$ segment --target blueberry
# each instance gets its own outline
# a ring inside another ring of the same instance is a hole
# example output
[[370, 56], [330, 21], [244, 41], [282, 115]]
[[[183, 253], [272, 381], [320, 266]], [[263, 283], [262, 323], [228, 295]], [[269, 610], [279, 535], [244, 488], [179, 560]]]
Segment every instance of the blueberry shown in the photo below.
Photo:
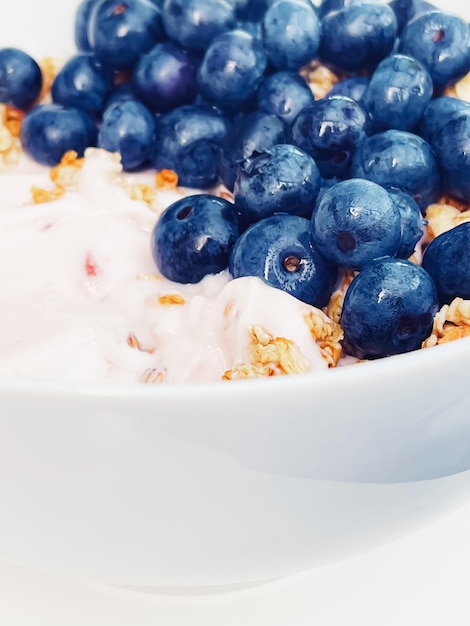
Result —
[[73, 150], [81, 157], [87, 147], [95, 145], [96, 141], [96, 128], [90, 117], [85, 113], [76, 109], [70, 109], [54, 104], [48, 105], [40, 105], [31, 110], [25, 117], [22, 123], [20, 137], [23, 149], [28, 153], [38, 162], [45, 165], [53, 166], [59, 163], [65, 152]]
[[416, 201], [422, 211], [438, 198], [441, 188], [441, 183], [439, 170], [435, 155], [429, 144], [422, 138], [406, 131], [394, 130], [388, 130], [366, 138], [359, 146], [354, 156], [351, 171], [351, 176], [369, 179], [381, 185], [401, 188], [408, 192]]
[[262, 25], [263, 45], [271, 65], [280, 70], [298, 70], [316, 56], [320, 41], [320, 23], [315, 11], [310, 4], [296, 0], [277, 0], [264, 14]]
[[436, 87], [443, 88], [448, 84], [455, 82], [470, 71], [470, 26], [464, 19], [441, 11], [423, 13], [409, 22], [403, 31], [399, 47], [399, 51], [414, 57], [426, 66]]
[[91, 48], [88, 37], [88, 24], [93, 7], [101, 0], [82, 0], [78, 6], [75, 14], [74, 31], [74, 38], [77, 49], [82, 52], [91, 52]]
[[327, 94], [327, 96], [338, 95], [346, 96], [360, 103], [369, 83], [369, 79], [364, 76], [354, 76], [339, 81], [335, 83]]
[[373, 131], [392, 129], [411, 131], [416, 127], [422, 116], [427, 105], [431, 99], [433, 91], [433, 82], [426, 68], [419, 61], [406, 55], [394, 54], [381, 61], [372, 76], [361, 103], [371, 117]]
[[292, 215], [278, 214], [264, 219], [251, 226], [238, 238], [231, 255], [229, 269], [234, 278], [245, 276], [257, 276], [273, 287], [280, 289], [301, 300], [316, 307], [321, 307], [327, 304], [336, 283], [338, 268], [323, 258], [311, 243], [309, 232], [309, 222], [304, 218]]
[[416, 0], [390, 0], [389, 5], [393, 10], [395, 14], [397, 20], [398, 30], [399, 35], [406, 24], [414, 17], [416, 8], [415, 9]]
[[21, 110], [27, 110], [34, 104], [40, 93], [42, 86], [42, 73], [36, 61], [29, 55], [23, 51], [15, 48], [4, 48], [0, 50], [0, 102], [10, 105]]
[[273, 147], [241, 164], [234, 188], [235, 201], [243, 226], [253, 223], [263, 218], [278, 213], [287, 213], [304, 217], [310, 217], [320, 188], [320, 176], [318, 168], [313, 159], [301, 149], [289, 144], [280, 144]]
[[159, 270], [167, 279], [181, 283], [197, 283], [208, 274], [216, 274], [227, 268], [230, 254], [239, 234], [237, 218], [233, 204], [221, 198], [207, 194], [202, 194], [183, 198], [170, 205], [162, 214], [155, 226], [151, 237], [152, 255]]
[[198, 73], [198, 82], [200, 93], [208, 101], [227, 111], [239, 111], [254, 95], [266, 69], [267, 59], [260, 42], [246, 32], [239, 30], [234, 30], [218, 36], [211, 44], [205, 54]]
[[168, 42], [156, 45], [151, 51], [141, 57], [133, 73], [134, 90], [139, 99], [151, 110], [157, 112], [167, 112], [176, 107], [193, 103], [197, 93], [197, 82], [196, 78], [198, 63], [196, 57]]
[[355, 71], [374, 67], [392, 51], [397, 34], [397, 22], [393, 10], [385, 4], [369, 3], [362, 4], [352, 4], [348, 7], [328, 13], [322, 20], [322, 33], [319, 54], [321, 60], [327, 64], [331, 64], [343, 70]]
[[321, 0], [318, 11], [319, 11], [319, 17], [322, 18], [329, 13], [338, 11], [345, 8], [349, 7], [350, 5], [354, 3], [354, 0]]
[[433, 147], [442, 170], [443, 184], [445, 192], [465, 202], [470, 199], [470, 107], [464, 107], [459, 115], [448, 121], [433, 142]]
[[215, 37], [224, 32], [236, 27], [235, 9], [232, 2], [228, 0], [165, 0], [163, 11], [163, 23], [169, 38], [184, 48], [203, 51], [207, 48]]
[[273, 73], [263, 79], [259, 86], [257, 94], [258, 107], [260, 111], [276, 115], [290, 125], [301, 110], [308, 105], [314, 102], [314, 97], [310, 88], [306, 82], [298, 73], [287, 71], [282, 71]]
[[258, 111], [239, 116], [234, 122], [232, 127], [223, 140], [220, 150], [218, 161], [219, 174], [225, 186], [232, 192], [234, 185], [239, 165], [245, 160], [272, 147], [277, 144], [286, 143], [287, 129], [283, 121], [276, 116]]
[[216, 183], [218, 179], [218, 161], [219, 147], [229, 128], [229, 122], [214, 109], [191, 105], [187, 105], [175, 109], [163, 116], [159, 121], [157, 128], [157, 137], [154, 162], [155, 167], [159, 170], [166, 168], [171, 169], [177, 172], [180, 184], [185, 186], [204, 189]]
[[127, 100], [113, 104], [104, 111], [102, 124], [98, 134], [98, 146], [112, 152], [120, 153], [124, 171], [134, 170], [143, 166], [153, 157], [155, 142], [156, 127], [154, 117], [143, 104], [137, 101]]
[[385, 257], [374, 261], [361, 270], [351, 283], [346, 293], [340, 322], [345, 334], [345, 343], [357, 355], [373, 358], [409, 352], [419, 348], [431, 331], [434, 317], [438, 309], [438, 299], [435, 285], [430, 275], [421, 267], [406, 260]]
[[418, 131], [421, 136], [432, 145], [444, 127], [450, 120], [459, 118], [460, 116], [470, 112], [470, 103], [463, 101], [459, 99], [447, 96], [443, 96], [434, 99], [427, 105], [419, 125]]
[[323, 177], [347, 176], [355, 150], [367, 135], [369, 121], [365, 112], [356, 101], [344, 96], [332, 96], [314, 102], [302, 110], [293, 122], [291, 130], [291, 141], [304, 150], [314, 158]]
[[416, 245], [423, 235], [424, 221], [419, 207], [413, 198], [406, 192], [398, 188], [392, 188], [388, 189], [389, 195], [396, 206], [399, 210], [401, 217], [401, 237], [400, 246], [395, 256], [401, 258], [408, 258], [413, 254]]
[[60, 70], [53, 81], [51, 89], [52, 98], [55, 103], [82, 110], [95, 118], [102, 112], [106, 98], [112, 86], [111, 80], [97, 65], [92, 54], [79, 54], [70, 58]]
[[149, 0], [100, 0], [92, 10], [88, 25], [88, 39], [94, 55], [102, 64], [118, 70], [133, 68], [142, 54], [150, 50], [163, 36], [160, 10]]
[[431, 241], [425, 251], [422, 264], [423, 268], [431, 275], [436, 284], [441, 303], [450, 303], [454, 298], [459, 297], [465, 299], [470, 299], [470, 222], [465, 222], [443, 233]]
[[385, 189], [373, 182], [361, 179], [351, 179], [337, 183], [325, 191], [315, 207], [311, 220], [311, 235], [314, 243], [323, 256], [340, 266], [347, 268], [360, 269], [374, 259], [386, 255], [394, 256], [399, 249], [401, 237], [401, 217], [398, 209]]
[[116, 102], [121, 102], [127, 100], [136, 100], [137, 98], [133, 86], [132, 82], [126, 82], [114, 87], [105, 100], [103, 108], [104, 110]]

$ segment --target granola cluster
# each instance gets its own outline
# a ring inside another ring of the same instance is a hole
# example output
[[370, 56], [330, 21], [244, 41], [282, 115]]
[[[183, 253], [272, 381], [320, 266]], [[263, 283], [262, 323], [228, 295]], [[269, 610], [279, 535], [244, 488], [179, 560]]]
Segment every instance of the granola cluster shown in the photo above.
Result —
[[10, 106], [0, 103], [0, 173], [5, 171], [11, 167], [18, 164], [22, 153], [20, 139], [19, 139], [21, 123], [23, 116], [22, 112]]

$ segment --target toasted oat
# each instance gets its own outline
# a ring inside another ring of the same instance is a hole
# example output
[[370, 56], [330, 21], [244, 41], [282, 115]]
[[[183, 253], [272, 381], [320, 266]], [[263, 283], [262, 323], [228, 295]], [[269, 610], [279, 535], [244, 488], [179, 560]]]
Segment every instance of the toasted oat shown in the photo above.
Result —
[[155, 174], [155, 181], [157, 189], [176, 189], [178, 186], [178, 177], [177, 173], [172, 170], [168, 169], [163, 169]]
[[222, 376], [222, 380], [246, 379], [282, 375], [289, 375], [303, 373], [309, 371], [309, 362], [303, 355], [297, 345], [292, 341], [283, 337], [274, 337], [264, 329], [258, 326], [251, 327], [250, 362], [226, 371]]
[[341, 269], [339, 285], [332, 295], [325, 309], [326, 314], [333, 322], [339, 323], [341, 315], [345, 294], [349, 286], [357, 272], [350, 270]]
[[470, 208], [470, 202], [465, 202], [457, 199], [449, 195], [447, 195], [438, 200], [437, 204], [442, 204], [452, 206], [460, 210], [460, 211], [464, 211]]
[[77, 152], [71, 150], [64, 154], [59, 164], [51, 169], [50, 174], [50, 178], [55, 185], [60, 188], [70, 190], [76, 188], [80, 171], [83, 165], [84, 158], [79, 158]]
[[461, 298], [456, 298], [448, 305], [444, 305], [435, 316], [431, 335], [423, 342], [422, 347], [426, 348], [456, 340], [466, 336], [470, 336], [470, 300], [464, 300]]
[[428, 237], [430, 241], [441, 234], [462, 223], [470, 221], [470, 209], [462, 211], [452, 206], [445, 204], [432, 204], [427, 208], [425, 216], [428, 222]]
[[65, 188], [56, 187], [52, 189], [46, 189], [40, 188], [36, 186], [32, 186], [30, 190], [34, 204], [38, 204], [50, 202], [54, 201], [63, 196], [65, 192]]
[[151, 354], [155, 351], [152, 349], [145, 349], [137, 338], [134, 333], [129, 333], [127, 340], [127, 344], [132, 348], [134, 348], [142, 352], [146, 352], [150, 354]]
[[6, 171], [10, 167], [15, 165], [19, 162], [21, 155], [21, 146], [19, 138], [19, 129], [22, 117], [22, 113], [6, 105], [0, 103], [0, 172]]
[[163, 306], [182, 305], [186, 302], [185, 298], [181, 295], [176, 293], [168, 294], [159, 296], [158, 301]]
[[130, 186], [129, 190], [130, 192], [130, 196], [132, 200], [136, 200], [143, 201], [150, 205], [153, 203], [156, 195], [156, 189], [149, 185], [141, 183], [135, 183]]
[[313, 309], [304, 317], [311, 333], [312, 337], [319, 347], [323, 358], [327, 361], [329, 367], [335, 367], [337, 364], [341, 355], [342, 347], [340, 343], [344, 335], [342, 328], [334, 321], [321, 311], [317, 309]]
[[469, 73], [459, 81], [445, 90], [444, 95], [453, 97], [470, 103], [470, 73]]
[[142, 378], [142, 382], [148, 384], [160, 384], [164, 382], [165, 372], [158, 370], [154, 368], [151, 368], [144, 371]]
[[326, 96], [326, 95], [334, 85], [341, 79], [340, 76], [327, 67], [323, 65], [318, 61], [314, 60], [305, 66], [300, 70], [300, 74], [306, 81], [309, 85], [312, 92], [316, 99], [320, 99]]
[[51, 97], [50, 93], [53, 81], [63, 64], [63, 60], [53, 57], [46, 57], [38, 62], [42, 73], [42, 89], [39, 98], [39, 102], [43, 103], [47, 103], [51, 102]]

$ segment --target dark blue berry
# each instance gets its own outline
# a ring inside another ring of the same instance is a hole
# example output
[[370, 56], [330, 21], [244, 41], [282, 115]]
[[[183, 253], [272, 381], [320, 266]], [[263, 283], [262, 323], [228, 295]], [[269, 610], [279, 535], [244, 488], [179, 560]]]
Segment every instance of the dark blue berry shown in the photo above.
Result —
[[366, 138], [359, 146], [354, 156], [351, 171], [351, 176], [369, 179], [385, 187], [398, 187], [404, 189], [416, 200], [422, 211], [438, 198], [441, 188], [440, 174], [435, 155], [430, 145], [422, 138], [406, 131], [388, 130]]
[[169, 42], [159, 44], [149, 52], [141, 57], [133, 73], [133, 80], [134, 90], [139, 99], [151, 110], [157, 112], [167, 112], [176, 107], [193, 103], [197, 93], [197, 75], [198, 61], [194, 56]]
[[51, 89], [52, 98], [55, 103], [80, 109], [94, 117], [98, 116], [103, 110], [106, 98], [112, 86], [111, 80], [97, 65], [92, 54], [79, 54], [70, 58], [60, 70], [54, 79]]
[[401, 237], [401, 217], [398, 209], [385, 189], [373, 182], [361, 179], [350, 179], [342, 181], [326, 190], [315, 207], [311, 220], [311, 229], [312, 239], [317, 248], [326, 258], [340, 266], [347, 268], [360, 269], [376, 258], [386, 255], [394, 256], [399, 249]]
[[322, 307], [328, 302], [336, 282], [338, 272], [337, 267], [323, 258], [311, 243], [309, 232], [309, 222], [304, 218], [292, 215], [280, 214], [263, 219], [254, 224], [243, 233], [235, 244], [231, 257], [229, 269], [234, 278], [245, 276], [257, 276], [273, 287], [280, 289], [301, 300], [316, 307]]
[[271, 65], [280, 70], [298, 70], [316, 56], [320, 41], [320, 22], [311, 4], [294, 0], [277, 0], [266, 12], [263, 17], [262, 26], [263, 45]]
[[419, 61], [406, 55], [394, 54], [381, 61], [372, 76], [361, 103], [371, 117], [373, 130], [377, 132], [389, 129], [414, 130], [421, 118], [427, 105], [431, 99], [433, 91], [433, 85], [432, 80], [427, 70]]
[[162, 274], [170, 280], [181, 283], [197, 283], [208, 274], [217, 274], [228, 267], [230, 253], [238, 237], [238, 223], [233, 204], [221, 198], [207, 194], [202, 194], [183, 198], [170, 205], [162, 214], [155, 226], [151, 239], [152, 253], [155, 263]]
[[331, 12], [335, 12], [348, 7], [353, 4], [355, 0], [321, 0], [320, 4], [318, 9], [319, 17], [322, 18], [326, 15]]
[[299, 112], [305, 107], [314, 102], [314, 97], [310, 88], [306, 82], [298, 73], [287, 71], [282, 71], [273, 73], [262, 80], [257, 92], [258, 106], [259, 110], [268, 113], [276, 115], [287, 123], [291, 124]]
[[241, 224], [245, 226], [277, 213], [287, 213], [304, 217], [310, 217], [320, 188], [320, 173], [314, 160], [304, 151], [292, 145], [286, 144], [280, 144], [273, 147], [241, 164], [234, 187], [235, 202], [241, 217]]
[[114, 87], [110, 92], [105, 100], [104, 104], [103, 109], [106, 109], [116, 102], [121, 102], [127, 100], [136, 100], [137, 98], [133, 86], [132, 82], [126, 82], [122, 84]]
[[369, 78], [362, 76], [354, 76], [356, 77], [351, 77], [341, 80], [334, 84], [326, 96], [339, 95], [346, 96], [353, 99], [359, 103], [361, 103], [364, 94], [369, 83]]
[[413, 254], [416, 245], [423, 235], [424, 221], [419, 207], [413, 198], [406, 192], [398, 188], [390, 188], [388, 191], [391, 198], [394, 203], [399, 210], [401, 217], [401, 237], [400, 246], [395, 256], [401, 258], [408, 258]]
[[470, 199], [470, 107], [464, 107], [460, 114], [447, 122], [432, 144], [442, 171], [443, 185], [445, 192], [465, 202]]
[[206, 100], [227, 111], [238, 112], [254, 95], [266, 69], [267, 59], [260, 42], [245, 31], [233, 30], [218, 36], [211, 44], [205, 54], [198, 73], [198, 82], [200, 93]]
[[141, 167], [150, 161], [154, 153], [156, 129], [155, 119], [145, 106], [137, 101], [127, 100], [112, 104], [103, 114], [103, 120], [98, 135], [98, 146], [112, 152], [120, 153], [124, 171], [134, 170]]
[[238, 116], [232, 127], [223, 140], [219, 155], [219, 174], [225, 186], [232, 192], [240, 164], [245, 160], [266, 150], [277, 144], [286, 143], [287, 129], [283, 121], [276, 116], [260, 112], [254, 112]]
[[314, 102], [302, 110], [293, 122], [291, 130], [291, 141], [304, 150], [314, 158], [323, 177], [345, 177], [349, 170], [355, 150], [366, 137], [368, 130], [369, 121], [366, 113], [356, 101], [344, 96], [332, 96]]
[[0, 102], [10, 105], [21, 110], [27, 110], [34, 104], [40, 93], [42, 86], [42, 73], [36, 61], [29, 55], [23, 51], [15, 48], [4, 48], [0, 50]]
[[328, 13], [322, 20], [322, 32], [319, 56], [326, 63], [348, 71], [355, 71], [374, 67], [393, 50], [397, 34], [397, 23], [395, 15], [392, 9], [384, 4], [361, 3], [352, 5], [346, 8]]
[[403, 32], [400, 40], [399, 51], [414, 57], [426, 66], [435, 85], [440, 88], [456, 81], [470, 71], [470, 26], [463, 18], [440, 11], [426, 12], [416, 17], [408, 23]]
[[450, 120], [455, 119], [470, 112], [470, 104], [457, 98], [446, 96], [441, 96], [430, 101], [425, 110], [419, 125], [418, 132], [426, 141], [432, 145], [444, 127]]
[[190, 187], [205, 189], [216, 183], [218, 179], [218, 162], [219, 148], [229, 128], [229, 122], [214, 109], [207, 107], [187, 105], [175, 109], [160, 118], [157, 129], [157, 137], [154, 164], [158, 170], [165, 168], [174, 170], [178, 175], [180, 184]]
[[374, 358], [408, 352], [418, 349], [431, 331], [434, 317], [438, 309], [437, 291], [431, 276], [421, 267], [406, 260], [385, 257], [374, 261], [364, 268], [354, 279], [347, 290], [344, 301], [340, 323], [345, 333], [345, 344], [358, 356]]
[[74, 38], [77, 49], [82, 52], [91, 52], [91, 48], [88, 37], [88, 25], [92, 9], [101, 0], [82, 0], [78, 6], [75, 14], [74, 31]]
[[88, 26], [88, 39], [94, 55], [98, 61], [111, 68], [120, 70], [133, 68], [142, 54], [150, 50], [163, 36], [160, 10], [149, 0], [100, 0], [96, 6], [92, 9]]
[[21, 142], [24, 150], [32, 156], [38, 162], [49, 166], [53, 166], [59, 163], [65, 152], [73, 150], [81, 157], [87, 147], [95, 145], [96, 141], [96, 129], [94, 124], [87, 114], [77, 109], [70, 109], [54, 104], [37, 106], [26, 115], [21, 126]]
[[470, 222], [464, 222], [433, 239], [426, 249], [423, 259], [422, 266], [432, 277], [437, 287], [441, 303], [450, 303], [454, 298], [459, 297], [465, 299], [470, 299]]
[[203, 51], [208, 47], [215, 37], [224, 32], [232, 29], [236, 26], [235, 8], [232, 1], [226, 0], [165, 0], [163, 11], [163, 23], [169, 38], [184, 48]]

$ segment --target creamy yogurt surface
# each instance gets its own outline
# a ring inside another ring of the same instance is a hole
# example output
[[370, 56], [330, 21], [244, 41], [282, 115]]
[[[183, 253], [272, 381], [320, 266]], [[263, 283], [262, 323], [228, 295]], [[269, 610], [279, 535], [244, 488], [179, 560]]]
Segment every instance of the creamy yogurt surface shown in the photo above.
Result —
[[[278, 353], [280, 348], [295, 371], [317, 371], [331, 366], [320, 347], [324, 338], [312, 327], [329, 320], [319, 311], [253, 277], [231, 280], [227, 271], [205, 278], [197, 285], [176, 284], [160, 276], [150, 252], [150, 234], [159, 215], [146, 202], [129, 199], [128, 179], [120, 175], [120, 164], [107, 152], [89, 149], [73, 189], [53, 201], [36, 204], [32, 203], [31, 185], [50, 187], [49, 170], [23, 161], [16, 169], [0, 176], [0, 316], [0, 374], [79, 381], [207, 382], [236, 377], [247, 365], [261, 374], [285, 373]], [[159, 191], [158, 204], [161, 209], [182, 196], [180, 190]], [[266, 357], [271, 349], [272, 362]]]

